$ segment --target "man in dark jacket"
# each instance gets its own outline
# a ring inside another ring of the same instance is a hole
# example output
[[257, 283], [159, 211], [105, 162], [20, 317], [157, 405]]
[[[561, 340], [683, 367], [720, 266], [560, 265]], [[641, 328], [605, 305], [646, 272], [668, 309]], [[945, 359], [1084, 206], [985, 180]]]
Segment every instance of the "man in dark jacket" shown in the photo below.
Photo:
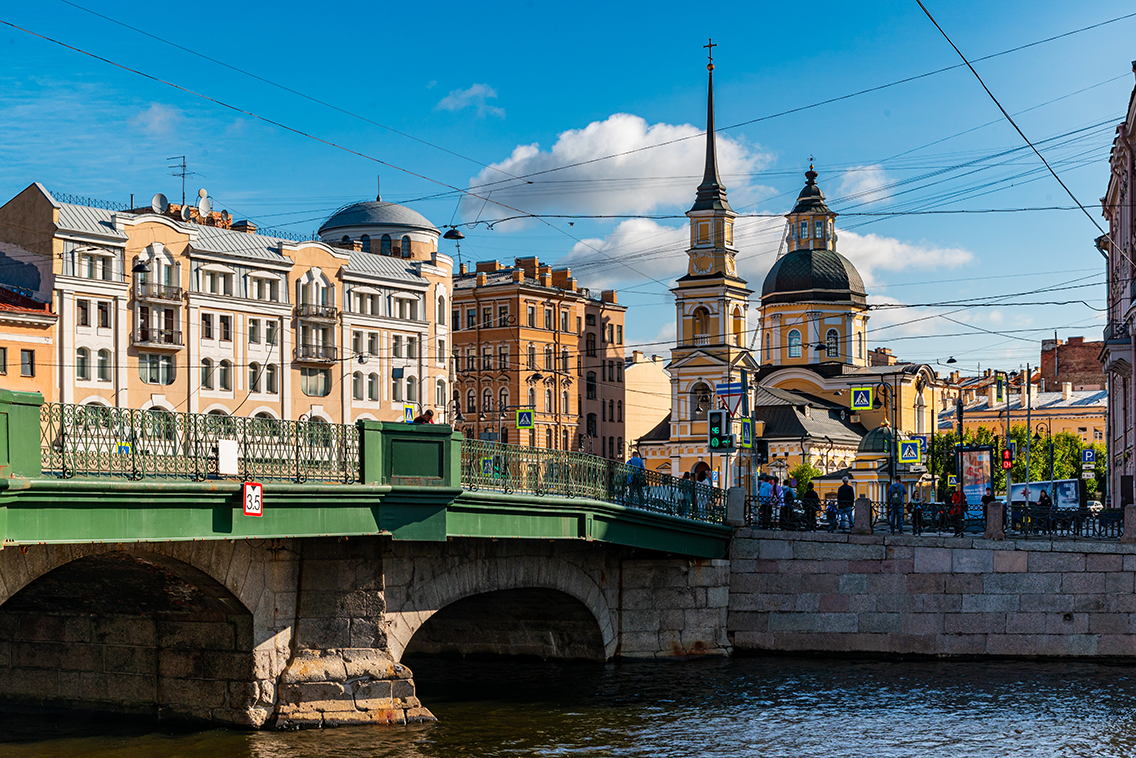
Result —
[[839, 519], [843, 522], [846, 518], [848, 527], [851, 530], [853, 523], [853, 511], [856, 494], [854, 488], [850, 485], [848, 477], [844, 477], [842, 485], [837, 489], [837, 502]]

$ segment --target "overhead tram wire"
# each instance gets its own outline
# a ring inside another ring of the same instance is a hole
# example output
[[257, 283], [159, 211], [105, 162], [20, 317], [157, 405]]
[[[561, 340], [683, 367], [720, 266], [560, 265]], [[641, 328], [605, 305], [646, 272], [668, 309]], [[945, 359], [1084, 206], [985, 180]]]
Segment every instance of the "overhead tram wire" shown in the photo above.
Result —
[[381, 123], [351, 111], [222, 61], [203, 54], [165, 38], [151, 33], [85, 7], [69, 0], [60, 0], [60, 2], [119, 26], [202, 59], [223, 67], [304, 99], [343, 114], [467, 161], [498, 172], [514, 179], [519, 178], [506, 171], [461, 154], [457, 152]]
[[[304, 131], [281, 122], [166, 80], [156, 76], [114, 61], [94, 53], [22, 27], [0, 18], [1, 24], [144, 78], [205, 100], [297, 135], [356, 156], [464, 194], [491, 202], [500, 207], [522, 214], [541, 223], [601, 255], [609, 258], [605, 252], [534, 214], [528, 214], [523, 210], [500, 201], [492, 201], [470, 190], [459, 188], [423, 174]], [[639, 275], [669, 289], [669, 285], [654, 277], [627, 264], [621, 264]]]
[[1102, 235], [1109, 239], [1111, 247], [1115, 248], [1133, 264], [1136, 264], [1128, 254], [1117, 245], [1110, 233], [1106, 232], [1065, 183], [1045, 158], [1029, 139], [985, 83], [972, 64], [955, 44], [928, 10], [921, 0], [915, 0], [931, 22], [955, 51], [978, 81], [984, 90], [1010, 124], [1042, 162], [1069, 197], [1078, 205], [1083, 213]]

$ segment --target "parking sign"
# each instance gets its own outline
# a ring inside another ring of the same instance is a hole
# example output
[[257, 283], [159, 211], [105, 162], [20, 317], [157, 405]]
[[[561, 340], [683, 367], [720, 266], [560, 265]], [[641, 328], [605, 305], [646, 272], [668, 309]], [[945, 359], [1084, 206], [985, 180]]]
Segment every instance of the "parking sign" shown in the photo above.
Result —
[[1082, 451], [1082, 463], [1095, 463], [1095, 449], [1089, 448]]

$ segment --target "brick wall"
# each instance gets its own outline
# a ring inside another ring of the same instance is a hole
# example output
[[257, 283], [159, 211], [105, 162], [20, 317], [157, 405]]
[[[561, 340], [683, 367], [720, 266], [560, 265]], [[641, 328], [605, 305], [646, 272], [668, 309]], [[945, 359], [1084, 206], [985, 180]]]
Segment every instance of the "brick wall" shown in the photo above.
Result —
[[1087, 389], [1104, 390], [1106, 383], [1099, 357], [1104, 342], [1085, 342], [1083, 337], [1070, 337], [1067, 341], [1055, 340], [1044, 340], [1042, 344], [1040, 373], [1046, 391], [1061, 391], [1063, 383], [1068, 382], [1072, 384], [1074, 390]]
[[952, 656], [1136, 656], [1136, 596], [1134, 590], [1136, 547], [1117, 543], [1034, 540], [1027, 541], [873, 535], [799, 534], [739, 530], [732, 551], [728, 632], [735, 652], [801, 652]]

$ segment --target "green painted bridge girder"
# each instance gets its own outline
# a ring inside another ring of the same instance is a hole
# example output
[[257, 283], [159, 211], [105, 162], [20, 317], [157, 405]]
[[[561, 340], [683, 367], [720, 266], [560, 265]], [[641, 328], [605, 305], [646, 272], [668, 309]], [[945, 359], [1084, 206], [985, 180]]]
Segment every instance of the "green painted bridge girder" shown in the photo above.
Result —
[[606, 502], [550, 496], [512, 495], [484, 491], [472, 492], [449, 486], [265, 483], [263, 516], [244, 516], [240, 482], [224, 480], [202, 482], [0, 478], [0, 539], [5, 545], [376, 535], [389, 535], [398, 540], [443, 541], [451, 537], [588, 540], [706, 558], [724, 557], [733, 531], [729, 527], [641, 511]]

